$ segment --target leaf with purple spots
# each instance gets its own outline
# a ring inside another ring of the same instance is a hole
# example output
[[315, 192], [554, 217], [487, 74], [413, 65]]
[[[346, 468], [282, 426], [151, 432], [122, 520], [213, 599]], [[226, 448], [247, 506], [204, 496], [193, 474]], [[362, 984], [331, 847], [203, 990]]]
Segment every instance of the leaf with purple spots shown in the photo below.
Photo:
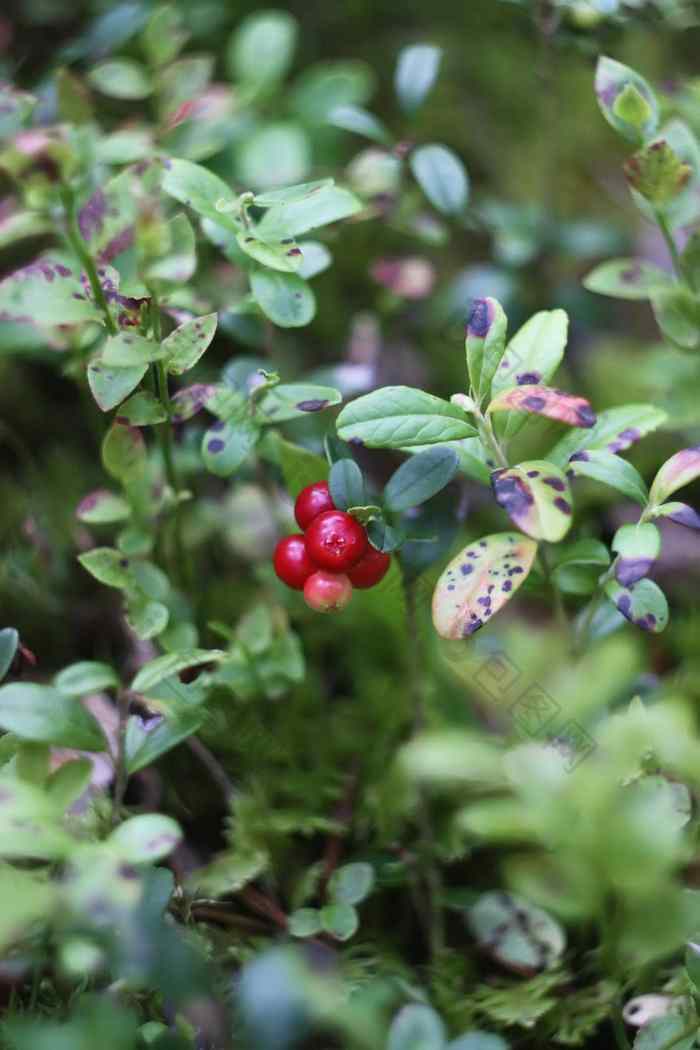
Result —
[[684, 503], [680, 502], [670, 502], [654, 508], [649, 511], [649, 515], [654, 518], [665, 518], [676, 523], [692, 529], [700, 531], [700, 515], [695, 509]]
[[316, 313], [316, 298], [310, 286], [297, 274], [272, 271], [268, 269], [259, 268], [251, 271], [250, 280], [252, 294], [264, 315], [275, 324], [281, 327], [301, 327], [310, 323]]
[[146, 272], [149, 280], [159, 280], [175, 283], [186, 283], [194, 274], [197, 263], [195, 235], [191, 224], [184, 213], [179, 213], [166, 224], [164, 228], [167, 251], [158, 259], [150, 263]]
[[272, 423], [276, 424], [294, 419], [308, 417], [342, 402], [342, 394], [335, 388], [313, 384], [299, 383], [273, 385], [256, 403], [261, 423]]
[[466, 346], [467, 363], [471, 389], [476, 400], [480, 403], [489, 395], [492, 381], [504, 354], [507, 325], [507, 318], [501, 304], [494, 298], [474, 299], [467, 322]]
[[672, 280], [668, 272], [649, 262], [632, 258], [620, 258], [607, 261], [594, 268], [584, 279], [583, 285], [590, 292], [626, 300], [647, 300], [653, 292], [671, 285]]
[[650, 523], [622, 525], [617, 531], [612, 543], [612, 549], [618, 556], [614, 564], [615, 576], [618, 582], [627, 587], [648, 575], [661, 550], [661, 538], [658, 528]]
[[260, 427], [252, 418], [241, 413], [226, 420], [220, 420], [212, 425], [205, 433], [202, 444], [202, 455], [205, 466], [212, 473], [221, 477], [228, 477], [240, 467], [255, 447], [260, 437]]
[[217, 387], [213, 384], [195, 384], [179, 390], [172, 399], [172, 422], [181, 423], [193, 417], [208, 405], [209, 401], [216, 395]]
[[239, 233], [236, 238], [239, 247], [248, 256], [264, 266], [281, 272], [294, 273], [300, 270], [303, 259], [302, 250], [292, 238], [274, 241], [269, 241], [256, 236], [254, 228]]
[[88, 524], [99, 524], [119, 522], [129, 518], [131, 514], [131, 509], [128, 503], [120, 496], [108, 490], [100, 489], [90, 493], [83, 498], [76, 509], [76, 517], [81, 521]]
[[109, 264], [133, 246], [138, 204], [138, 196], [135, 190], [137, 179], [132, 169], [126, 169], [107, 181], [104, 186], [96, 189], [79, 211], [77, 219], [81, 235], [98, 264]]
[[618, 490], [631, 499], [643, 506], [647, 504], [648, 494], [645, 482], [634, 466], [608, 450], [585, 450], [573, 454], [567, 466], [567, 474], [571, 477], [583, 476], [600, 482]]
[[[510, 388], [527, 384], [547, 384], [558, 368], [563, 358], [568, 336], [568, 317], [565, 311], [557, 309], [550, 311], [541, 311], [532, 316], [515, 334], [510, 340], [493, 378], [491, 389], [492, 398]], [[506, 438], [512, 437], [529, 419], [526, 413], [510, 413], [498, 419], [498, 432]]]
[[43, 256], [34, 262], [12, 273], [0, 282], [0, 321], [50, 326], [88, 322], [105, 323], [102, 313], [86, 294], [81, 282], [79, 269], [69, 258], [65, 263], [61, 257]]
[[537, 543], [521, 534], [507, 532], [490, 535], [469, 545], [450, 562], [441, 575], [434, 590], [432, 606], [433, 623], [438, 634], [446, 639], [461, 639], [469, 636], [479, 629], [506, 604], [528, 576], [537, 552]]
[[628, 587], [623, 586], [615, 579], [608, 581], [605, 586], [605, 593], [619, 612], [630, 622], [650, 633], [660, 633], [668, 625], [669, 613], [667, 600], [662, 590], [651, 580], [644, 578]]
[[651, 505], [657, 505], [663, 503], [676, 491], [700, 477], [700, 445], [681, 450], [670, 458], [659, 470], [652, 484], [649, 497]]
[[93, 396], [101, 411], [106, 412], [120, 404], [135, 390], [148, 370], [148, 364], [143, 364], [127, 368], [120, 367], [116, 368], [109, 367], [103, 362], [101, 354], [93, 357], [88, 365], [87, 372], [88, 385]]
[[599, 413], [596, 424], [589, 430], [577, 429], [563, 436], [547, 454], [546, 459], [565, 470], [572, 455], [583, 450], [606, 450], [613, 453], [618, 453], [625, 450], [645, 436], [665, 423], [668, 417], [666, 412], [650, 404], [633, 404], [605, 410]]
[[197, 363], [209, 346], [216, 332], [218, 317], [217, 313], [213, 313], [194, 318], [182, 324], [163, 340], [161, 346], [165, 354], [166, 368], [171, 375], [180, 375], [187, 371]]
[[131, 368], [149, 364], [162, 359], [167, 356], [167, 351], [162, 345], [155, 341], [144, 337], [134, 332], [125, 332], [109, 337], [106, 341], [100, 352], [103, 364], [111, 368]]
[[101, 456], [103, 465], [109, 474], [121, 481], [134, 480], [145, 470], [147, 459], [145, 443], [139, 429], [115, 421], [108, 431], [102, 443]]
[[496, 500], [509, 516], [515, 525], [532, 538], [553, 543], [559, 542], [570, 529], [572, 522], [572, 503], [569, 482], [563, 472], [546, 461], [527, 461], [512, 468], [494, 471], [491, 476], [491, 482]]
[[526, 384], [506, 391], [495, 398], [487, 408], [489, 413], [511, 410], [516, 410], [543, 416], [566, 424], [573, 427], [592, 428], [596, 421], [596, 416], [587, 400], [579, 396], [573, 395], [545, 386]]

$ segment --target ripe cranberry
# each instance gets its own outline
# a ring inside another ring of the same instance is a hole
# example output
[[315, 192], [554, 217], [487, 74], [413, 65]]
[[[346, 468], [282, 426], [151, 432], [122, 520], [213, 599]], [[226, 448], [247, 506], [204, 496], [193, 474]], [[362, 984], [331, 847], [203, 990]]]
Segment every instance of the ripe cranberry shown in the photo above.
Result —
[[343, 574], [337, 574], [319, 570], [309, 577], [304, 586], [304, 598], [308, 606], [315, 611], [324, 613], [341, 610], [347, 606], [352, 596], [352, 585], [347, 575]]
[[277, 576], [289, 587], [298, 590], [303, 590], [306, 580], [317, 571], [317, 567], [310, 558], [305, 546], [304, 537], [300, 534], [292, 534], [280, 540], [276, 546], [273, 558], [274, 569]]
[[320, 567], [330, 571], [342, 573], [353, 567], [366, 552], [368, 544], [366, 533], [363, 527], [347, 513], [337, 510], [325, 511], [314, 519], [308, 528], [305, 535], [306, 548], [311, 559]]
[[301, 530], [306, 530], [313, 520], [320, 514], [326, 511], [336, 509], [326, 481], [319, 481], [304, 488], [297, 497], [294, 510], [296, 520]]
[[361, 589], [369, 589], [381, 581], [389, 569], [391, 560], [390, 555], [377, 550], [373, 546], [369, 545], [366, 553], [354, 567], [348, 571], [349, 578], [354, 587]]

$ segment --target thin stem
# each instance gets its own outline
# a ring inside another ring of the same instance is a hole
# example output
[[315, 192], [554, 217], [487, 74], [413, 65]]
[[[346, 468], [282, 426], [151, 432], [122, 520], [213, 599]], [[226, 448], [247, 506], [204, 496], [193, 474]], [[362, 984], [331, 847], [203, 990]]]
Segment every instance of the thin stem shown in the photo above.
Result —
[[655, 218], [668, 249], [676, 276], [681, 281], [690, 284], [684, 271], [680, 255], [674, 238], [663, 213], [659, 210], [655, 210], [654, 213]]
[[113, 825], [117, 824], [120, 818], [128, 781], [128, 773], [126, 759], [126, 732], [129, 715], [130, 695], [128, 691], [122, 690], [118, 694], [117, 703], [119, 719], [118, 728], [117, 749], [115, 759], [115, 771], [114, 802], [112, 818]]
[[579, 622], [576, 632], [576, 637], [574, 647], [574, 655], [579, 657], [582, 655], [586, 645], [593, 620], [604, 594], [604, 586], [612, 576], [612, 567], [600, 578], [595, 590], [592, 595], [588, 606], [582, 618]]
[[[420, 836], [420, 847], [424, 881], [427, 892], [427, 905], [424, 923], [433, 960], [443, 952], [445, 945], [445, 932], [441, 899], [443, 886], [439, 868], [432, 855], [433, 835], [431, 826], [429, 807], [423, 792], [419, 791], [417, 813]], [[425, 712], [422, 669], [420, 632], [418, 628], [415, 585], [404, 576], [404, 583], [409, 637], [410, 685], [413, 701], [413, 734], [421, 731], [425, 724]]]
[[116, 335], [118, 330], [109, 310], [106, 298], [98, 276], [96, 265], [82, 237], [77, 217], [75, 195], [71, 187], [64, 185], [61, 190], [61, 194], [66, 213], [67, 225], [67, 235], [70, 246], [80, 261], [83, 268], [88, 276], [94, 299], [103, 314], [105, 325], [110, 335]]
[[570, 631], [570, 626], [564, 603], [562, 594], [554, 578], [553, 571], [548, 549], [546, 545], [542, 544], [539, 550], [539, 557], [543, 572], [552, 595], [556, 620], [560, 628], [566, 633]]
[[509, 466], [508, 460], [496, 436], [490, 417], [479, 412], [476, 416], [479, 433], [481, 439], [486, 448], [490, 451], [499, 467], [505, 469]]

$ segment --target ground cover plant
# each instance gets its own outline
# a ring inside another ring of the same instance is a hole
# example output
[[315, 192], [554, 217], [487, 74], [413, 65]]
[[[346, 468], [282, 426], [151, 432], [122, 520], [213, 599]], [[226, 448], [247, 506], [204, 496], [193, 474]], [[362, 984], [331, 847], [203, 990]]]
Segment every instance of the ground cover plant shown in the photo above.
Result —
[[3, 449], [0, 672], [0, 1046], [13, 1050], [202, 1050], [340, 1047], [361, 1050], [502, 1050], [550, 1046], [690, 1050], [700, 1033], [700, 891], [698, 887], [700, 442], [700, 93], [693, 69], [700, 10], [687, 0], [486, 0], [458, 7], [445, 0], [432, 11], [408, 3], [398, 27], [394, 5], [270, 9], [248, 4], [32, 4], [0, 17], [0, 440]]

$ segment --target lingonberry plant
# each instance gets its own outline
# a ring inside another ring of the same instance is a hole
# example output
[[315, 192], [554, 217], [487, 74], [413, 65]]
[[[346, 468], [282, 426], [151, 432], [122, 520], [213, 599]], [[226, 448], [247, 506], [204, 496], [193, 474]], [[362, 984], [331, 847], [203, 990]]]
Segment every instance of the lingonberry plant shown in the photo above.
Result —
[[[0, 25], [0, 383], [8, 529], [0, 588], [9, 623], [0, 631], [0, 1045], [10, 1050], [288, 1050], [317, 1044], [351, 1050], [523, 1050], [550, 1045], [689, 1050], [700, 1032], [700, 896], [696, 886], [700, 736], [695, 578], [699, 477], [696, 353], [699, 346], [700, 127], [696, 82], [656, 92], [638, 72], [595, 52], [661, 39], [659, 66], [696, 20], [692, 3], [513, 0], [462, 6], [460, 30], [409, 37], [375, 97], [375, 73], [344, 51], [354, 16], [330, 6], [299, 21], [290, 10], [253, 10], [234, 24], [226, 5], [100, 5], [81, 30], [47, 5]], [[616, 195], [607, 129], [593, 103], [634, 151], [623, 166], [646, 232], [637, 252], [599, 263], [629, 243], [581, 167], [580, 129]], [[596, 379], [599, 343], [617, 331], [639, 332], [634, 367]], [[388, 37], [358, 42], [384, 76]], [[30, 32], [32, 47], [4, 59], [5, 36]], [[605, 314], [604, 302], [586, 291], [626, 300], [630, 313]], [[634, 302], [649, 300], [663, 345]], [[57, 29], [55, 54], [40, 19]]]

